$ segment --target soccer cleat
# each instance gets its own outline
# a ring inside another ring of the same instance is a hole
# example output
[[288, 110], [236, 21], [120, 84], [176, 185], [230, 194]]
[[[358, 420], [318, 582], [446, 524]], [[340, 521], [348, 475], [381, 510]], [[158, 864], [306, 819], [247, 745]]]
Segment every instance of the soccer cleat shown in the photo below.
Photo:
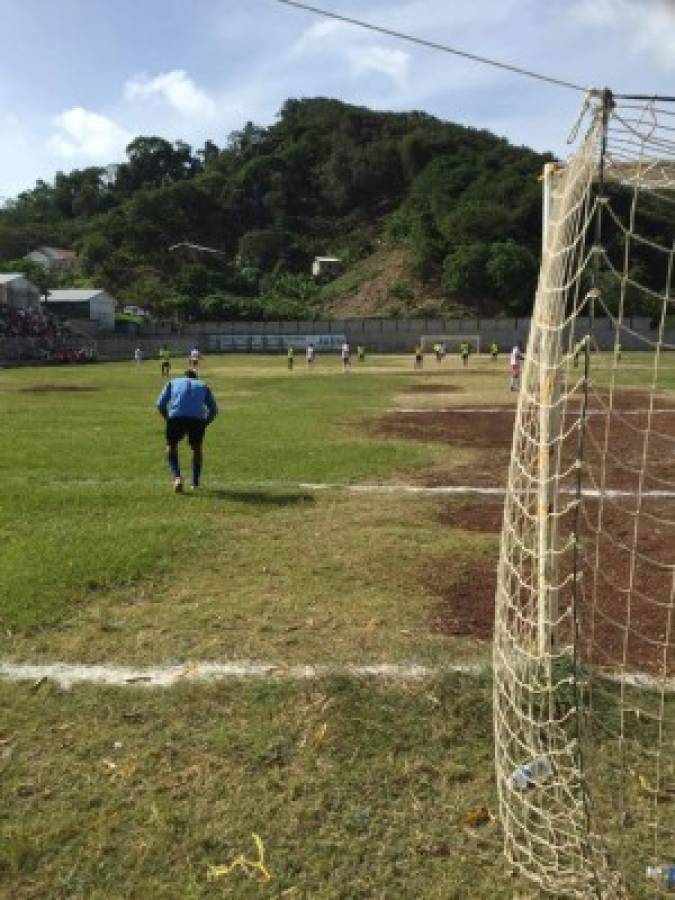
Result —
[[191, 486], [191, 491], [194, 492], [199, 492], [199, 484], [194, 484], [194, 482]]
[[183, 493], [183, 483], [181, 477], [178, 477], [174, 479], [173, 485], [173, 489], [175, 493]]

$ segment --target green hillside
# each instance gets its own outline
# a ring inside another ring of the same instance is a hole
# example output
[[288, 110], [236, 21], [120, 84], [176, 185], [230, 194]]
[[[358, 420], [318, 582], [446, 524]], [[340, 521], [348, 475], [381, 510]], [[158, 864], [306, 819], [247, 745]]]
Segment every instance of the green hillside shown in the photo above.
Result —
[[[138, 137], [127, 147], [127, 157], [111, 181], [102, 168], [89, 168], [55, 175], [54, 184], [38, 183], [0, 211], [0, 259], [3, 269], [39, 243], [77, 247], [83, 260], [77, 283], [97, 283], [124, 300], [151, 307], [156, 313], [195, 317], [288, 317], [329, 314], [360, 314], [359, 296], [369, 314], [453, 313], [467, 307], [479, 311], [521, 313], [528, 310], [535, 284], [540, 237], [540, 185], [537, 177], [548, 157], [514, 146], [490, 133], [439, 121], [423, 113], [380, 113], [322, 98], [286, 101], [274, 125], [262, 128], [250, 123], [228, 137], [223, 148], [210, 141], [197, 150], [156, 137]], [[316, 285], [308, 273], [314, 255], [334, 255], [343, 259], [345, 271], [333, 284]], [[167, 250], [182, 241], [219, 248], [222, 256]], [[369, 289], [371, 275], [378, 285]]]

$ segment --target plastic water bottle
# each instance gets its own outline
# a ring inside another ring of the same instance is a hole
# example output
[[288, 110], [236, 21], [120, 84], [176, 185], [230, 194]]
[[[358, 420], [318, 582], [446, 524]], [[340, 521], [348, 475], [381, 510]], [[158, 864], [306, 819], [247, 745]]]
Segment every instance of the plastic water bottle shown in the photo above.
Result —
[[511, 775], [511, 782], [513, 787], [518, 790], [525, 790], [529, 787], [545, 781], [553, 774], [553, 768], [549, 756], [543, 755], [532, 760], [527, 763], [517, 767]]
[[647, 878], [654, 880], [661, 886], [671, 890], [675, 890], [675, 865], [666, 865], [648, 866], [646, 870]]

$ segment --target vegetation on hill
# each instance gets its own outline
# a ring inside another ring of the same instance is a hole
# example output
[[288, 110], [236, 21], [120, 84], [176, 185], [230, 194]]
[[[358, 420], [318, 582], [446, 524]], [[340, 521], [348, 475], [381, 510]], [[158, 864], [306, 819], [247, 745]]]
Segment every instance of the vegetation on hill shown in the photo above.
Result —
[[[547, 157], [512, 145], [488, 132], [442, 122], [424, 113], [380, 113], [322, 98], [287, 101], [272, 127], [247, 126], [230, 135], [224, 148], [210, 141], [195, 151], [187, 144], [150, 136], [135, 138], [113, 180], [102, 167], [57, 173], [53, 185], [40, 181], [0, 211], [0, 259], [6, 264], [36, 245], [47, 243], [76, 247], [81, 256], [80, 282], [94, 282], [121, 298], [169, 316], [242, 318], [316, 316], [339, 310], [351, 283], [364, 281], [363, 258], [393, 248], [402, 264], [390, 280], [385, 277], [374, 311], [405, 315], [428, 308], [429, 312], [451, 314], [466, 306], [482, 311], [527, 312], [533, 295], [540, 239], [540, 185], [537, 178]], [[326, 253], [343, 258], [346, 272], [333, 286], [318, 286], [309, 275], [312, 257]], [[184, 241], [219, 248], [221, 256], [167, 248]]]

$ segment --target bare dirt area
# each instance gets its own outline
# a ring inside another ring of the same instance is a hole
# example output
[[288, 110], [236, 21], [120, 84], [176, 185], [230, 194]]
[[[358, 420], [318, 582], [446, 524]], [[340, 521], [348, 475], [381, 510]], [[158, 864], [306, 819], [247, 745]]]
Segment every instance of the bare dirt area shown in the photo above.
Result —
[[479, 503], [474, 502], [448, 503], [443, 507], [437, 517], [438, 521], [443, 525], [453, 528], [458, 528], [470, 532], [498, 534], [501, 530], [503, 515], [503, 503], [498, 501], [487, 503], [483, 501]]
[[[637, 525], [637, 536], [634, 543], [635, 516], [623, 506], [605, 503], [602, 510], [602, 529], [598, 531], [599, 504], [597, 500], [587, 499], [583, 507], [581, 572], [583, 585], [578, 604], [581, 657], [588, 663], [614, 671], [645, 672], [653, 676], [668, 677], [675, 675], [675, 621], [669, 621], [668, 614], [673, 588], [673, 549], [675, 545], [675, 500], [662, 501], [646, 500]], [[434, 633], [483, 639], [492, 638], [497, 557], [475, 566], [443, 591], [432, 613], [431, 626]], [[444, 526], [474, 532], [498, 534], [501, 529], [502, 506], [481, 501], [447, 505], [437, 517]], [[563, 583], [572, 570], [573, 559], [571, 552], [561, 559], [559, 581]], [[562, 606], [570, 609], [573, 600], [571, 584], [560, 598]], [[571, 514], [560, 523], [562, 536], [574, 526]], [[571, 617], [561, 638], [565, 642], [571, 639]], [[432, 571], [430, 583], [442, 583], [440, 568], [435, 577]], [[455, 563], [449, 560], [445, 572]]]
[[460, 410], [429, 411], [410, 413], [404, 412], [387, 414], [379, 421], [379, 429], [382, 434], [394, 437], [426, 441], [437, 441], [454, 445], [494, 449], [506, 446], [510, 449], [515, 413], [513, 407], [506, 407], [498, 413], [493, 410], [483, 415], [479, 413]]
[[421, 412], [396, 412], [388, 414], [379, 420], [377, 428], [378, 432], [387, 436], [427, 442], [440, 442], [457, 447], [472, 447], [477, 451], [475, 460], [469, 465], [452, 465], [452, 450], [448, 454], [449, 467], [439, 466], [418, 476], [426, 486], [463, 485], [502, 487], [506, 483], [515, 412], [513, 407], [505, 407], [497, 413], [493, 409], [485, 414], [456, 410], [432, 410]]
[[[613, 670], [638, 671], [669, 677], [675, 674], [675, 621], [667, 616], [675, 587], [675, 497], [653, 496], [656, 491], [675, 492], [675, 400], [659, 398], [650, 415], [648, 396], [638, 391], [615, 392], [612, 414], [606, 412], [607, 395], [600, 392], [590, 399], [584, 446], [583, 486], [588, 492], [602, 487], [619, 495], [606, 497], [602, 505], [590, 494], [582, 506], [582, 587], [578, 609], [582, 656], [587, 662]], [[443, 442], [452, 447], [476, 447], [476, 464], [426, 473], [425, 480], [433, 483], [500, 487], [505, 485], [515, 412], [512, 406], [483, 414], [458, 410], [390, 413], [378, 423], [382, 433], [400, 438]], [[497, 561], [476, 566], [445, 590], [431, 617], [433, 632], [486, 639], [492, 636]], [[448, 504], [439, 514], [439, 522], [449, 527], [483, 533], [500, 532], [503, 507], [480, 499]], [[563, 446], [562, 468], [575, 460], [578, 434], [575, 428]], [[572, 553], [561, 559], [561, 581], [572, 570]], [[574, 526], [572, 514], [561, 521], [560, 536], [568, 535]], [[561, 486], [568, 493], [575, 487], [572, 475]], [[560, 603], [570, 606], [573, 594], [570, 587]], [[578, 413], [571, 407], [567, 417], [571, 426]]]
[[432, 614], [431, 627], [433, 632], [451, 636], [472, 637], [481, 640], [490, 640], [493, 634], [494, 620], [494, 604], [496, 584], [496, 559], [493, 565], [487, 564], [467, 572], [445, 592], [445, 596], [436, 606]]
[[601, 510], [597, 501], [585, 501], [583, 512], [583, 591], [579, 606], [582, 655], [589, 663], [614, 669], [621, 666], [630, 671], [645, 671], [657, 676], [675, 675], [675, 622], [668, 615], [675, 585], [675, 500], [650, 500], [644, 500], [637, 516], [635, 501], [605, 502]]

